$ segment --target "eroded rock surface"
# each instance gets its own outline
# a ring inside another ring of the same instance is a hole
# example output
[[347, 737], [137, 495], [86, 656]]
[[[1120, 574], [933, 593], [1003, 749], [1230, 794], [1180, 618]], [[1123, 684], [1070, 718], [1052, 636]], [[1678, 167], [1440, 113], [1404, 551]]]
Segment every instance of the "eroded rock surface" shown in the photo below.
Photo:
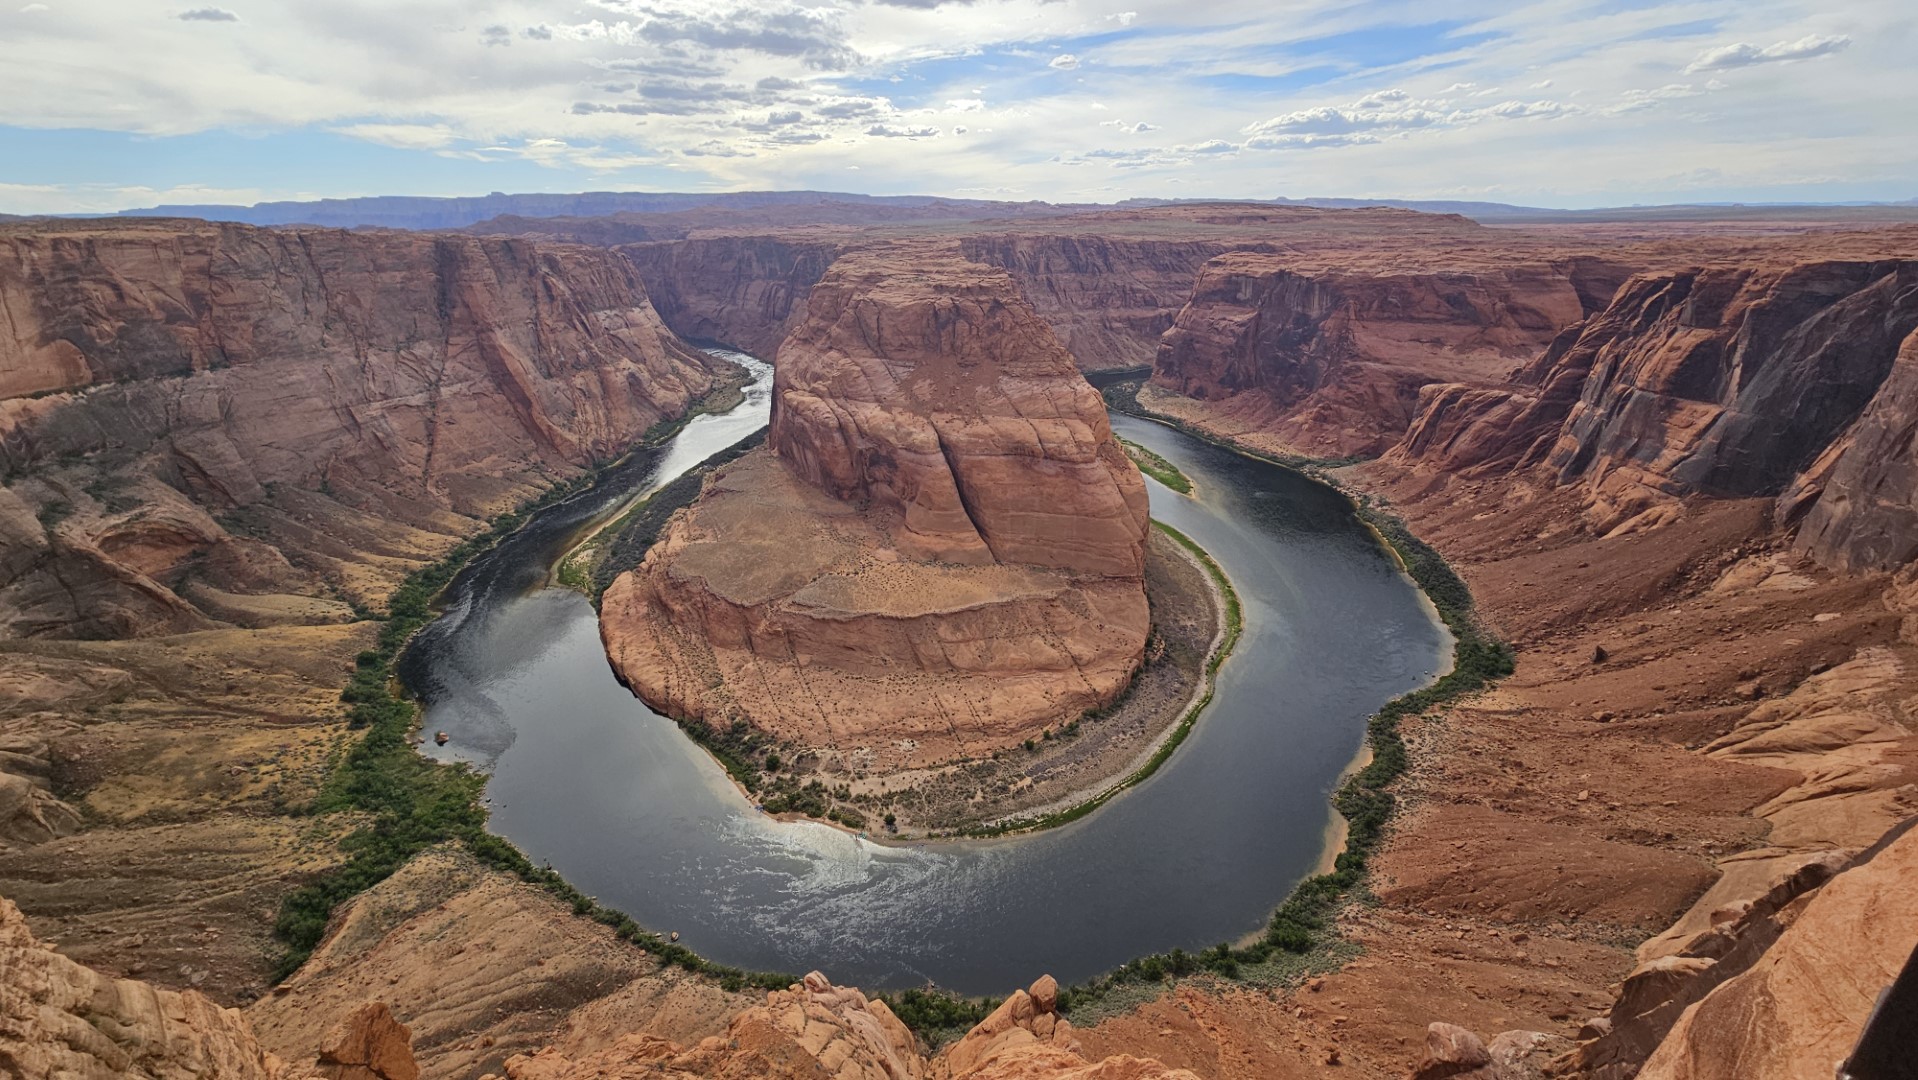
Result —
[[1687, 1011], [1637, 1076], [1644, 1080], [1769, 1080], [1828, 1075], [1853, 1048], [1878, 994], [1897, 976], [1918, 936], [1918, 903], [1911, 886], [1918, 878], [1918, 830], [1906, 830], [1857, 868], [1839, 875], [1823, 888], [1780, 912], [1783, 934], [1748, 970], [1719, 986]]
[[1625, 275], [1616, 267], [1593, 258], [1439, 271], [1315, 267], [1295, 254], [1235, 251], [1208, 261], [1196, 280], [1189, 301], [1163, 339], [1155, 362], [1153, 386], [1209, 403], [1237, 422], [1255, 424], [1289, 445], [1332, 456], [1377, 452], [1394, 443], [1413, 421], [1423, 385], [1468, 379], [1492, 381], [1542, 348], [1566, 325], [1576, 322]]
[[1198, 1080], [1192, 1072], [1124, 1054], [1089, 1062], [1074, 1037], [1071, 1025], [1056, 1013], [1057, 983], [1048, 975], [1026, 990], [1017, 990], [993, 1014], [929, 1061], [922, 1056], [915, 1037], [881, 1000], [865, 998], [857, 989], [834, 986], [816, 971], [786, 990], [768, 992], [765, 1004], [737, 1015], [724, 1033], [687, 1048], [654, 1036], [630, 1035], [595, 1053], [572, 1057], [552, 1047], [506, 1061], [506, 1080], [618, 1080], [660, 1077], [669, 1080], [749, 1080], [1191, 1080]]
[[1148, 620], [1142, 577], [1147, 510], [1143, 481], [1111, 435], [1100, 398], [1077, 373], [1070, 356], [999, 271], [966, 261], [947, 247], [884, 247], [843, 257], [813, 292], [806, 321], [779, 350], [769, 445], [712, 474], [699, 501], [672, 524], [638, 569], [620, 577], [602, 600], [602, 632], [615, 667], [643, 698], [677, 716], [726, 721], [737, 717], [804, 746], [864, 751], [886, 766], [982, 755], [1113, 699], [1142, 660]]
[[8, 314], [0, 346], [0, 533], [0, 626], [15, 635], [118, 637], [243, 625], [336, 622], [352, 617], [344, 598], [375, 604], [403, 573], [530, 494], [633, 445], [656, 422], [677, 416], [714, 385], [724, 366], [684, 345], [660, 323], [633, 268], [613, 253], [495, 238], [260, 229], [231, 225], [156, 221], [14, 225], [0, 232], [0, 304]]
[[[214, 1076], [239, 1080], [293, 1080], [307, 1072], [291, 1069], [261, 1047], [242, 1014], [223, 1008], [195, 991], [167, 992], [140, 981], [113, 979], [76, 963], [33, 939], [17, 906], [0, 897], [0, 1072], [27, 1080], [175, 1080]], [[414, 1080], [398, 1073], [379, 1080]]]

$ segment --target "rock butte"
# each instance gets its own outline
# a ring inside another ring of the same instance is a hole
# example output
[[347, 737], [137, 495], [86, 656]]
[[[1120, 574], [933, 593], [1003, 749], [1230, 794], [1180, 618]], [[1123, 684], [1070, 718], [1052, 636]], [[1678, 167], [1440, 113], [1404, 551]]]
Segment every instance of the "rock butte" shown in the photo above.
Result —
[[811, 292], [805, 319], [778, 349], [768, 446], [713, 474], [698, 501], [674, 521], [640, 567], [618, 578], [602, 599], [602, 632], [615, 670], [649, 703], [671, 715], [720, 723], [741, 719], [801, 746], [870, 752], [881, 769], [977, 756], [1018, 743], [1116, 697], [1142, 660], [1149, 623], [1143, 581], [1147, 510], [1143, 479], [1112, 437], [1102, 401], [1002, 271], [967, 261], [949, 245], [897, 245], [842, 255]]

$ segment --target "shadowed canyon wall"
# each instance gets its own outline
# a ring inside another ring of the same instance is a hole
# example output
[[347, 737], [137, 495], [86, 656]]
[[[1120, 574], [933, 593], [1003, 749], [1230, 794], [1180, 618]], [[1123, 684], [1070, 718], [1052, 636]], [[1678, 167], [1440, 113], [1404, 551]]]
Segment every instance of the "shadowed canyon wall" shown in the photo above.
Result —
[[1304, 451], [1333, 456], [1377, 453], [1396, 441], [1415, 417], [1421, 388], [1434, 382], [1493, 381], [1546, 345], [1562, 329], [1605, 301], [1625, 273], [1614, 264], [1596, 259], [1571, 259], [1421, 272], [1355, 268], [1312, 268], [1291, 254], [1235, 251], [1207, 261], [1156, 354], [1153, 386], [1216, 405], [1218, 414], [1259, 428]]
[[1725, 498], [1780, 497], [1780, 521], [1802, 524], [1800, 546], [1829, 565], [1866, 569], [1898, 566], [1915, 551], [1904, 525], [1914, 490], [1908, 468], [1914, 400], [1906, 367], [1918, 321], [1918, 262], [1886, 260], [1805, 262], [1780, 268], [1710, 268], [1633, 277], [1602, 312], [1569, 329], [1503, 388], [1446, 384], [1425, 389], [1419, 414], [1391, 459], [1424, 468], [1481, 476], [1530, 467], [1554, 483], [1585, 492], [1588, 526], [1599, 532], [1652, 524], [1676, 512], [1674, 501], [1693, 494]]
[[0, 381], [0, 469], [10, 481], [0, 493], [0, 623], [13, 633], [119, 637], [205, 628], [220, 622], [330, 621], [346, 613], [340, 599], [374, 603], [399, 576], [526, 496], [630, 447], [655, 423], [678, 416], [714, 386], [726, 366], [684, 345], [661, 325], [634, 270], [612, 253], [497, 239], [150, 222], [16, 227], [0, 233], [0, 308], [7, 312]]

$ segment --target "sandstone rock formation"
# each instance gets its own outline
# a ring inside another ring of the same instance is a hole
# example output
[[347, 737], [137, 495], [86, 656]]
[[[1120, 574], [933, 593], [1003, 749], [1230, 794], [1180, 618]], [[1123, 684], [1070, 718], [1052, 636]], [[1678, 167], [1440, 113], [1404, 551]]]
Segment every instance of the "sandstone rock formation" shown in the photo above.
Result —
[[1158, 351], [1152, 385], [1203, 402], [1221, 403], [1213, 412], [1224, 420], [1255, 425], [1292, 447], [1333, 456], [1377, 452], [1392, 444], [1411, 425], [1422, 386], [1470, 379], [1489, 382], [1542, 348], [1563, 328], [1603, 302], [1623, 273], [1612, 264], [1591, 258], [1442, 271], [1316, 267], [1292, 253], [1233, 251], [1207, 262]]
[[419, 1080], [421, 1072], [411, 1052], [411, 1031], [395, 1019], [387, 1005], [381, 1002], [369, 1002], [334, 1029], [318, 1050], [317, 1073], [325, 1080]]
[[737, 717], [803, 745], [868, 750], [894, 765], [976, 755], [1017, 742], [1115, 697], [1141, 661], [1148, 624], [1142, 579], [1147, 512], [1143, 480], [1111, 436], [1101, 401], [1004, 273], [959, 259], [949, 248], [888, 247], [844, 256], [813, 291], [806, 321], [779, 350], [768, 447], [712, 474], [700, 500], [674, 523], [636, 571], [621, 576], [602, 600], [602, 631], [615, 667], [643, 698], [675, 715], [720, 720]]
[[1901, 428], [1912, 391], [1892, 375], [1901, 346], [1918, 326], [1918, 262], [1853, 260], [1710, 268], [1638, 276], [1623, 286], [1606, 309], [1568, 330], [1502, 388], [1457, 384], [1425, 388], [1417, 415], [1392, 458], [1415, 467], [1480, 475], [1536, 467], [1554, 483], [1580, 486], [1589, 502], [1588, 525], [1597, 532], [1663, 520], [1686, 495], [1782, 497], [1780, 513], [1786, 520], [1806, 519], [1804, 543], [1828, 562], [1877, 568], [1910, 554], [1892, 542], [1900, 516]]
[[660, 324], [633, 269], [610, 253], [500, 239], [257, 229], [194, 222], [17, 224], [0, 231], [0, 304], [8, 313], [0, 358], [0, 469], [10, 480], [0, 499], [0, 624], [14, 634], [116, 637], [238, 625], [337, 621], [351, 615], [338, 596], [374, 603], [406, 569], [545, 485], [628, 448], [656, 422], [678, 415], [716, 383], [722, 365], [682, 344]]
[[1056, 1011], [1057, 983], [1046, 975], [1029, 990], [1017, 990], [992, 1015], [929, 1061], [922, 1057], [915, 1038], [882, 1001], [867, 998], [856, 989], [834, 986], [816, 971], [786, 990], [768, 992], [765, 1005], [737, 1015], [723, 1036], [714, 1036], [688, 1049], [655, 1036], [631, 1035], [596, 1053], [574, 1057], [552, 1048], [506, 1061], [506, 1080], [617, 1080], [659, 1077], [665, 1080], [1021, 1080], [1196, 1080], [1196, 1074], [1125, 1054], [1090, 1062], [1081, 1054], [1070, 1025]]
[[1034, 231], [966, 236], [960, 248], [970, 260], [1004, 268], [1037, 312], [1051, 327], [1085, 371], [1149, 365], [1156, 354], [1159, 340], [1191, 293], [1194, 279], [1208, 259], [1236, 245], [1220, 238], [1150, 238]]
[[[160, 990], [140, 981], [111, 979], [71, 961], [33, 939], [17, 906], [0, 896], [0, 1072], [27, 1080], [178, 1080], [214, 1076], [239, 1080], [288, 1080], [301, 1075], [261, 1048], [240, 1012], [220, 1007], [199, 993]], [[380, 1080], [414, 1080], [396, 1073]]]
[[1772, 1080], [1827, 1075], [1851, 1051], [1879, 993], [1892, 982], [1910, 954], [1905, 945], [1918, 940], [1918, 903], [1911, 886], [1918, 877], [1918, 830], [1906, 829], [1859, 865], [1779, 913], [1784, 934], [1750, 969], [1723, 984], [1690, 1008], [1637, 1076], [1644, 1080]]
[[702, 236], [679, 241], [628, 245], [620, 249], [646, 285], [650, 298], [666, 324], [683, 337], [719, 342], [769, 359], [796, 323], [805, 317], [808, 294], [841, 252], [844, 243], [826, 238], [759, 236]]
[[1912, 417], [1918, 416], [1918, 330], [1906, 335], [1888, 374], [1870, 403], [1848, 431], [1831, 443], [1780, 500], [1780, 516], [1788, 521], [1802, 513], [1797, 546], [1827, 565], [1852, 570], [1890, 569], [1909, 564], [1918, 554], [1918, 473], [1914, 473], [1918, 448], [1911, 434]]

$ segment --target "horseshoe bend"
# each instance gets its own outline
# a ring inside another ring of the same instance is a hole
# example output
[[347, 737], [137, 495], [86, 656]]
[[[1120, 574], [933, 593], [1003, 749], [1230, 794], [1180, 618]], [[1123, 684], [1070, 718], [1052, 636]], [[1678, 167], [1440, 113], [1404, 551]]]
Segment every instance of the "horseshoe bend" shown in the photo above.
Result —
[[[1549, 16], [1602, 62], [1543, 73], [1511, 53], [1530, 9], [1412, 29], [1341, 8], [1358, 31], [1301, 41], [1269, 14], [1003, 2], [535, 11], [422, 31], [397, 13], [349, 50], [336, 39], [365, 16], [213, 7], [122, 18], [32, 4], [3, 18], [34, 78], [0, 144], [23, 171], [0, 189], [0, 1075], [23, 1078], [1129, 1080], [1906, 1078], [1918, 1050], [1918, 208], [1882, 178], [1909, 173], [1910, 124], [1845, 91], [1863, 70], [1901, 101], [1909, 29], [1863, 8], [1675, 22], [1674, 5]], [[339, 197], [109, 213], [174, 183], [184, 164], [275, 184]], [[1562, 205], [1267, 197], [1280, 181], [1369, 191], [1376, 174], [1409, 192], [1537, 190]], [[585, 193], [352, 197], [346, 184], [473, 186], [524, 166]], [[816, 176], [965, 197], [780, 190]], [[395, 47], [432, 87], [368, 68]]]
[[1109, 430], [1103, 402], [1003, 271], [964, 260], [956, 250], [902, 247], [851, 252], [837, 260], [811, 292], [806, 318], [777, 350], [767, 445], [712, 473], [699, 499], [670, 524], [641, 566], [615, 581], [602, 600], [602, 626], [614, 667], [650, 705], [721, 727], [737, 717], [808, 754], [816, 746], [878, 774], [1010, 749], [1116, 700], [1143, 662], [1148, 632], [1145, 575], [1147, 512], [1144, 482]]

